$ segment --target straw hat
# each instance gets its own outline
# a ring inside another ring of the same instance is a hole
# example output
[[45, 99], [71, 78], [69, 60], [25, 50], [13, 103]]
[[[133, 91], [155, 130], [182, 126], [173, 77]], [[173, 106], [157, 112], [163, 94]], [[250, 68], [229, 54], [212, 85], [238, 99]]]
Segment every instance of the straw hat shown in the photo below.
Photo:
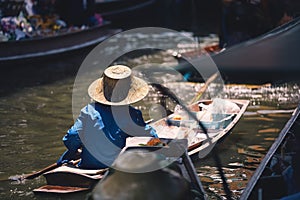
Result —
[[142, 99], [148, 94], [149, 88], [146, 82], [141, 79], [136, 77], [132, 75], [132, 71], [129, 67], [122, 65], [117, 65], [106, 68], [104, 72], [102, 77], [96, 80], [89, 86], [88, 91], [89, 96], [94, 100], [100, 103], [108, 105], [128, 105], [137, 102]]

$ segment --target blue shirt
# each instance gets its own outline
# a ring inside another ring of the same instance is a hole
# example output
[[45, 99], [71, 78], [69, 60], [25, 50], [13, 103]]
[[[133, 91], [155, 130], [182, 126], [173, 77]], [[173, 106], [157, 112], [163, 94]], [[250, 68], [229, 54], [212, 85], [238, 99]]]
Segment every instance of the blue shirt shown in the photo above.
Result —
[[81, 160], [79, 164], [78, 164], [80, 168], [93, 169], [105, 168], [110, 166], [125, 145], [127, 136], [150, 136], [157, 137], [155, 130], [144, 122], [141, 111], [138, 110], [130, 106], [109, 106], [98, 103], [92, 103], [94, 104], [89, 104], [82, 109], [80, 114], [73, 126], [68, 130], [66, 135], [63, 137], [63, 141], [68, 150], [61, 156], [57, 163], [60, 164], [76, 159], [78, 150], [79, 149], [83, 150], [80, 155]]

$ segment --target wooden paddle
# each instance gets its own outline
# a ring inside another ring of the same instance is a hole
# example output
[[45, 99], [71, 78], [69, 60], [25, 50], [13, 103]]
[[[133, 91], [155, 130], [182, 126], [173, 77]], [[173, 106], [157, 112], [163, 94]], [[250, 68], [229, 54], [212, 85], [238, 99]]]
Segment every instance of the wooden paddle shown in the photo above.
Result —
[[7, 179], [14, 181], [22, 181], [26, 179], [33, 179], [37, 177], [38, 177], [44, 173], [54, 169], [60, 166], [60, 165], [56, 164], [58, 163], [54, 163], [36, 172], [34, 172], [30, 174], [26, 175], [21, 175], [11, 176]]
[[[47, 172], [57, 168], [58, 167], [62, 166], [57, 164], [58, 163], [52, 163], [54, 164], [50, 165], [47, 167], [41, 170], [25, 176], [23, 179], [32, 179], [37, 177]], [[76, 166], [81, 160], [82, 159], [78, 159], [76, 160], [72, 160], [67, 163], [70, 164], [74, 166]]]
[[[199, 157], [205, 157], [205, 154], [208, 154], [210, 150], [211, 152], [212, 150], [212, 155], [215, 161], [220, 175], [223, 183], [224, 190], [226, 194], [227, 199], [232, 199], [231, 197], [232, 195], [227, 183], [227, 180], [224, 174], [222, 167], [221, 162], [216, 149], [214, 148], [216, 144], [216, 142], [213, 143], [210, 138], [207, 131], [206, 127], [197, 119], [196, 115], [189, 110], [185, 105], [181, 103], [174, 93], [164, 86], [160, 84], [154, 83], [150, 84], [155, 87], [164, 94], [168, 96], [175, 102], [181, 106], [182, 106], [183, 110], [187, 112], [195, 121], [197, 121], [202, 130], [203, 130], [204, 134], [206, 134], [208, 141], [207, 141], [209, 146], [205, 149], [205, 153], [201, 154], [202, 153], [198, 153]], [[206, 89], [211, 82], [217, 77], [217, 73], [213, 74], [206, 83], [204, 88]], [[200, 95], [201, 98], [202, 92], [200, 92], [205, 90], [200, 90], [193, 100], [194, 101], [196, 101], [199, 95]]]
[[[17, 181], [22, 181], [26, 179], [32, 179], [36, 178], [45, 173], [52, 170], [57, 168], [61, 166], [61, 165], [56, 164], [58, 163], [54, 163], [36, 172], [30, 173], [32, 174], [17, 176], [13, 176], [9, 177], [10, 180]], [[74, 165], [74, 166], [80, 162], [80, 159], [74, 161], [70, 161], [70, 164]]]
[[[196, 102], [200, 99], [202, 95], [211, 83], [217, 78], [218, 74], [218, 72], [216, 72], [208, 78], [203, 87], [200, 88], [200, 89], [195, 96], [191, 101], [190, 104], [194, 104]], [[208, 142], [207, 142], [202, 145], [206, 145], [206, 146], [203, 150], [199, 151], [198, 155], [200, 159], [205, 157], [209, 154], [216, 144], [216, 142], [212, 143], [211, 140], [212, 139], [208, 137]]]
[[33, 173], [23, 176], [22, 179], [33, 179], [51, 170], [55, 169], [61, 165], [56, 164], [58, 163], [54, 163], [46, 167], [45, 168]]
[[200, 99], [202, 95], [207, 89], [209, 85], [210, 84], [217, 78], [218, 74], [218, 72], [215, 73], [211, 76], [208, 78], [203, 87], [200, 88], [200, 89], [195, 96], [191, 101], [190, 104], [192, 104], [196, 102]]

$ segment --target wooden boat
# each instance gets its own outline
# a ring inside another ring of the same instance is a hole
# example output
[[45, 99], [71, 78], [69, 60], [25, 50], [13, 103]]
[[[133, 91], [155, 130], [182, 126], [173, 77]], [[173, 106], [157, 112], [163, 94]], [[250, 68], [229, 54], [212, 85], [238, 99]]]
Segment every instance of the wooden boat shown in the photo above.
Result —
[[[222, 51], [211, 56], [211, 57], [217, 66], [222, 75], [224, 80], [231, 83], [250, 83], [261, 84], [269, 82], [297, 81], [299, 80], [300, 71], [298, 65], [300, 59], [298, 55], [300, 39], [299, 35], [300, 33], [300, 16], [288, 23], [260, 36], [230, 47]], [[179, 65], [174, 68], [184, 74], [188, 72], [196, 72], [190, 64], [183, 59], [181, 59]], [[200, 81], [192, 78], [199, 77], [195, 75], [191, 77], [190, 81]], [[201, 60], [201, 54], [197, 57], [194, 57], [195, 60]]]
[[[104, 182], [106, 178], [110, 176], [110, 170], [106, 169], [96, 170], [85, 170], [72, 167], [64, 166], [60, 167], [44, 174], [48, 185], [45, 185], [33, 190], [36, 194], [58, 194], [63, 195], [70, 194], [68, 195], [77, 194], [86, 194], [87, 191], [91, 191], [98, 183]], [[125, 147], [120, 154], [121, 155], [127, 152], [148, 153], [155, 152], [159, 152], [160, 155], [165, 157], [166, 161], [171, 162], [176, 164], [183, 178], [189, 182], [193, 190], [198, 192], [201, 197], [201, 199], [205, 199], [206, 196], [200, 181], [194, 168], [191, 160], [187, 153], [187, 140], [185, 139], [176, 140], [168, 139], [162, 139], [169, 147], [137, 146]], [[179, 158], [180, 162], [177, 162]]]
[[[96, 0], [95, 3], [95, 8], [96, 12], [101, 13], [102, 16], [106, 19], [113, 22], [116, 20], [116, 21], [123, 20], [121, 21], [127, 20], [130, 15], [134, 15], [136, 16], [140, 13], [145, 11], [145, 9], [149, 8], [155, 4], [156, 0]], [[126, 19], [123, 18], [125, 17]]]
[[[299, 166], [299, 152], [296, 151], [300, 144], [300, 103], [292, 115], [290, 119], [286, 124], [264, 158], [263, 159], [251, 178], [248, 183], [242, 194], [241, 199], [280, 199], [291, 194], [289, 194], [289, 190], [294, 178], [298, 178], [295, 174], [289, 178], [285, 175], [289, 169], [293, 169], [293, 164], [291, 160], [298, 158], [297, 162]], [[299, 184], [298, 182], [298, 200], [299, 198]], [[299, 167], [296, 169], [294, 169], [299, 171]]]
[[[149, 124], [156, 129], [159, 138], [186, 138], [188, 141], [188, 155], [193, 155], [198, 153], [199, 157], [203, 158], [208, 155], [215, 145], [225, 137], [234, 127], [238, 122], [242, 116], [246, 109], [249, 103], [249, 100], [228, 99], [223, 101], [235, 106], [236, 109], [228, 112], [224, 115], [217, 114], [215, 120], [207, 121], [201, 121], [207, 129], [208, 136], [204, 134], [203, 130], [197, 125], [195, 121], [191, 119], [183, 120], [176, 120], [176, 114], [172, 114], [165, 118]], [[190, 110], [197, 115], [205, 115], [205, 111], [204, 107], [213, 106], [213, 100], [203, 100], [189, 106]], [[147, 144], [149, 139], [140, 137], [134, 137], [132, 138], [128, 138], [126, 145], [130, 146], [134, 146], [140, 144]]]
[[75, 31], [67, 32], [51, 36], [44, 37], [40, 38], [29, 39], [17, 41], [12, 41], [0, 42], [0, 64], [1, 68], [7, 65], [9, 66], [18, 63], [24, 64], [24, 62], [28, 61], [32, 62], [46, 58], [57, 56], [62, 56], [69, 55], [74, 52], [93, 47], [109, 37], [119, 32], [119, 29], [113, 29], [109, 28], [109, 22], [106, 22], [102, 25]]
[[45, 173], [43, 175], [46, 179], [47, 185], [45, 185], [33, 190], [33, 192], [38, 193], [59, 193], [63, 194], [79, 192], [88, 191], [92, 189], [98, 181], [102, 179], [107, 169], [95, 170], [87, 170], [76, 168], [73, 166], [62, 166], [55, 169]]

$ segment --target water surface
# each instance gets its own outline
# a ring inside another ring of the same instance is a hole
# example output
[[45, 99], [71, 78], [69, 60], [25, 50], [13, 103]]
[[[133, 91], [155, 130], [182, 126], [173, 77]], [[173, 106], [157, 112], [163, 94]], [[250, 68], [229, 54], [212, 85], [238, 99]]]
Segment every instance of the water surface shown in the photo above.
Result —
[[[58, 199], [58, 197], [43, 197], [34, 195], [31, 190], [46, 183], [42, 176], [33, 180], [28, 180], [21, 182], [9, 181], [7, 177], [30, 173], [41, 169], [55, 162], [65, 149], [61, 139], [73, 122], [72, 103], [72, 90], [78, 65], [71, 68], [69, 62], [67, 71], [59, 64], [59, 70], [49, 69], [33, 74], [23, 69], [22, 75], [14, 76], [13, 83], [19, 87], [9, 90], [13, 85], [9, 79], [1, 81], [5, 83], [1, 89], [0, 104], [0, 128], [1, 148], [0, 154], [2, 160], [0, 164], [0, 191], [1, 199]], [[255, 86], [243, 85], [226, 85], [224, 98], [237, 98], [250, 100], [250, 104], [246, 112], [232, 132], [218, 147], [219, 156], [229, 178], [232, 171], [232, 163], [245, 164], [246, 155], [242, 151], [265, 154], [291, 115], [292, 110], [296, 107], [300, 97], [300, 83], [284, 83], [279, 85], [259, 85]], [[215, 163], [211, 157], [201, 160], [193, 157], [194, 162], [205, 188], [212, 198], [218, 198], [222, 193], [220, 182], [216, 176]], [[128, 64], [142, 64], [154, 60], [168, 66], [176, 65], [176, 60], [164, 51], [159, 54], [140, 56], [134, 59], [125, 59], [121, 62]], [[250, 165], [237, 168], [241, 174], [240, 186], [244, 187], [253, 170]], [[149, 119], [149, 103], [135, 105], [143, 110], [144, 117]], [[176, 76], [171, 76], [166, 80], [170, 82], [180, 79]], [[242, 191], [237, 190], [234, 194], [237, 198]], [[153, 94], [151, 101], [159, 101]], [[235, 189], [233, 184], [231, 188]]]

